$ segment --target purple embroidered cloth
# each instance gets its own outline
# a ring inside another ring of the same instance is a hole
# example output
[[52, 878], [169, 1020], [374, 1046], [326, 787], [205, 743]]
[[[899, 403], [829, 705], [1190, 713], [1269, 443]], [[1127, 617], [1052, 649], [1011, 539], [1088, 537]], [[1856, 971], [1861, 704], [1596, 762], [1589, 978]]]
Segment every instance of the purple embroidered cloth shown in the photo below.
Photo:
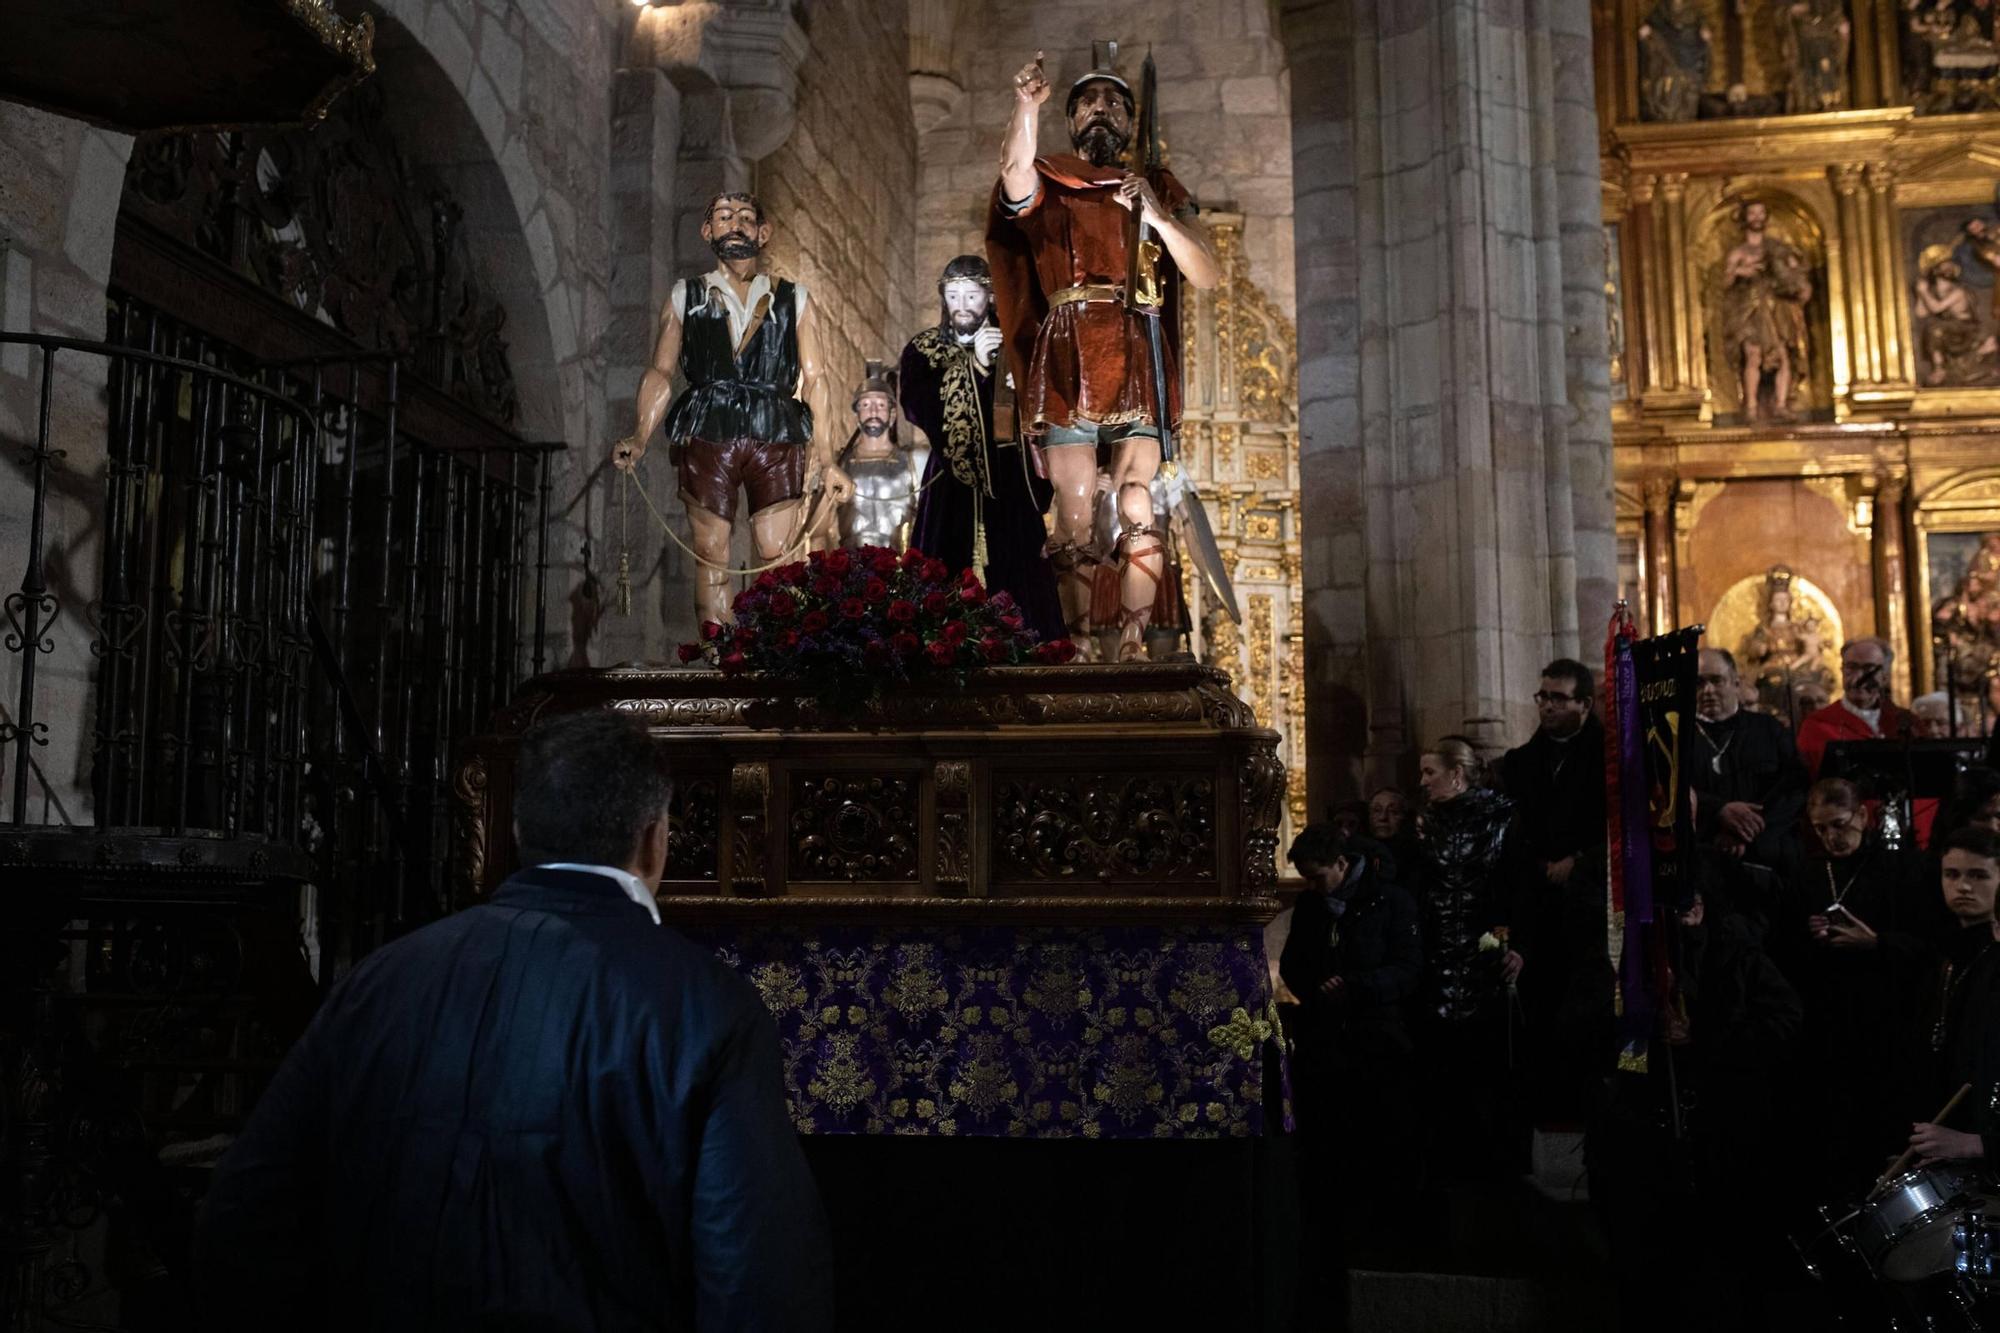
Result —
[[1288, 1125], [1272, 992], [1260, 928], [1254, 926], [879, 928], [814, 926], [686, 930], [753, 983], [776, 1019], [783, 1048], [786, 1088], [794, 1122], [802, 1133], [1178, 1139], [1254, 1136]]

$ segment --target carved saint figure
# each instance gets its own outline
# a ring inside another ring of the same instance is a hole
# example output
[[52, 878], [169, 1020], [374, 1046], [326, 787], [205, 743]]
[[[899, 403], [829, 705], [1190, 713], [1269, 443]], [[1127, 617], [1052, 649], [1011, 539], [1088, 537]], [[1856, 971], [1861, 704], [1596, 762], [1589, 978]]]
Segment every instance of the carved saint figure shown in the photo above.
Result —
[[1771, 681], [1795, 695], [1803, 687], [1831, 690], [1834, 679], [1824, 660], [1824, 635], [1819, 619], [1810, 615], [1794, 618], [1793, 574], [1786, 566], [1776, 565], [1767, 571], [1761, 619], [1740, 645], [1738, 652], [1746, 678], [1758, 685]]
[[856, 426], [836, 460], [853, 484], [854, 493], [840, 510], [840, 542], [845, 547], [878, 546], [901, 550], [908, 545], [909, 528], [930, 450], [906, 447], [896, 431], [897, 407], [895, 387], [879, 362], [867, 362], [865, 378], [852, 400]]
[[1913, 289], [1912, 313], [1927, 385], [1968, 384], [1991, 373], [1996, 352], [1995, 337], [1984, 333], [1952, 246], [1939, 244], [1926, 247], [1919, 259], [1919, 279]]
[[1704, 19], [1698, 0], [1659, 0], [1637, 31], [1640, 50], [1642, 111], [1646, 120], [1674, 122], [1695, 119], [1710, 70], [1712, 34]]
[[[1791, 420], [1793, 389], [1806, 379], [1807, 329], [1805, 307], [1814, 292], [1804, 258], [1789, 244], [1768, 234], [1768, 209], [1762, 201], [1750, 200], [1740, 204], [1737, 216], [1743, 233], [1741, 241], [1725, 256], [1721, 307], [1722, 327], [1730, 362], [1740, 377], [1743, 415], [1746, 421]], [[1772, 390], [1768, 409], [1762, 391], [1768, 377]]]
[[1781, 52], [1787, 74], [1786, 109], [1791, 115], [1845, 109], [1848, 99], [1848, 58], [1852, 31], [1844, 0], [1780, 0], [1777, 15]]
[[[776, 560], [802, 537], [808, 461], [816, 467], [831, 499], [838, 504], [851, 494], [851, 483], [834, 463], [827, 432], [813, 427], [828, 420], [819, 336], [804, 286], [760, 272], [761, 257], [773, 228], [753, 195], [730, 191], [711, 200], [700, 231], [717, 257], [718, 267], [701, 278], [675, 283], [661, 316], [654, 356], [637, 389], [634, 432], [613, 446], [612, 462], [624, 471], [634, 468], [663, 421], [702, 572], [696, 590], [697, 619], [721, 623], [729, 621], [729, 545], [739, 490], [747, 493], [754, 549], [760, 561]], [[683, 386], [669, 407], [668, 394], [678, 374]]]
[[1002, 334], [994, 315], [990, 266], [982, 255], [955, 256], [944, 268], [939, 281], [940, 321], [913, 337], [903, 351], [898, 379], [903, 416], [931, 440], [932, 450], [914, 523], [912, 544], [956, 570], [980, 569], [989, 592], [1008, 592], [1032, 629], [1047, 642], [1065, 637], [1065, 620], [1045, 549], [1048, 536], [1042, 516], [1051, 500], [1048, 483], [1033, 475], [1016, 426], [1014, 387], [1001, 354]]
[[[1172, 428], [1180, 418], [1176, 278], [1210, 289], [1221, 279], [1214, 248], [1186, 189], [1164, 167], [1141, 174], [1124, 165], [1134, 130], [1135, 100], [1130, 87], [1105, 58], [1071, 84], [1065, 104], [1072, 154], [1036, 155], [1040, 109], [1052, 92], [1039, 55], [1014, 75], [1015, 103], [1002, 146], [1001, 173], [990, 203], [987, 245], [1004, 344], [1017, 385], [1020, 425], [1055, 488], [1052, 557], [1073, 639], [1083, 644], [1095, 630], [1090, 605], [1098, 554], [1092, 541], [1092, 508], [1100, 470], [1108, 472], [1125, 526], [1118, 546], [1120, 659], [1141, 658], [1159, 582], [1166, 576], [1166, 547], [1156, 523], [1150, 486], [1162, 463], [1161, 415]], [[1156, 402], [1155, 356], [1148, 321], [1157, 316], [1166, 325], [1160, 353], [1166, 403]]]

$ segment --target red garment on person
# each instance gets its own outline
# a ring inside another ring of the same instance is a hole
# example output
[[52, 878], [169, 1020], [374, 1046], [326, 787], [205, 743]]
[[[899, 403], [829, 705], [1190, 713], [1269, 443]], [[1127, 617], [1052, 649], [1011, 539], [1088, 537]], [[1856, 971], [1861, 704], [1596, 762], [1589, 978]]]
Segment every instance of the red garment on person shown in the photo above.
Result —
[[1810, 776], [1815, 782], [1819, 777], [1825, 750], [1831, 742], [1842, 740], [1899, 739], [1916, 734], [1916, 718], [1906, 710], [1886, 701], [1882, 706], [1878, 721], [1879, 730], [1871, 730], [1867, 721], [1841, 702], [1837, 701], [1809, 714], [1801, 721], [1797, 736], [1797, 748]]
[[[1018, 212], [1007, 209], [997, 184], [991, 200], [987, 244], [997, 310], [1018, 392], [1017, 405], [1022, 433], [1035, 438], [1058, 426], [1156, 423], [1152, 353], [1144, 316], [1115, 300], [1075, 301], [1051, 307], [1049, 298], [1072, 287], [1121, 287], [1128, 280], [1128, 212], [1114, 193], [1126, 174], [1122, 166], [1097, 167], [1068, 153], [1035, 160], [1040, 188], [1036, 198]], [[1163, 333], [1170, 420], [1177, 426], [1181, 411], [1178, 318], [1171, 259], [1162, 244], [1159, 265], [1167, 296]], [[1162, 168], [1147, 177], [1167, 214], [1178, 217], [1192, 209], [1191, 196], [1170, 172]]]

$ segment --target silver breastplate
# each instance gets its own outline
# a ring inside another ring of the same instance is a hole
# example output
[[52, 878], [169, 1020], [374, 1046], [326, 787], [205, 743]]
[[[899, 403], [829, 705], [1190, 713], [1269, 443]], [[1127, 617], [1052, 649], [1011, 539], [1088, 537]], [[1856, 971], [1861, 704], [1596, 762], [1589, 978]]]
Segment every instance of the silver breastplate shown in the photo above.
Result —
[[842, 545], [852, 548], [867, 545], [901, 548], [903, 527], [911, 515], [914, 497], [913, 474], [909, 458], [902, 455], [880, 460], [851, 460], [843, 467], [854, 483], [854, 497], [842, 510]]

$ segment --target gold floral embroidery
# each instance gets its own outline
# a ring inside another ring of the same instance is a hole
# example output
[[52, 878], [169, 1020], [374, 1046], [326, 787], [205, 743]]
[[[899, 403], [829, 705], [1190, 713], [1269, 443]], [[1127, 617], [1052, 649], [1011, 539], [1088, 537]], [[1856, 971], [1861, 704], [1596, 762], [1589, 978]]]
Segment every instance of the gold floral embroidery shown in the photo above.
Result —
[[932, 327], [915, 336], [911, 345], [924, 357], [932, 368], [942, 372], [939, 393], [943, 416], [944, 439], [940, 443], [957, 481], [990, 497], [993, 493], [986, 465], [986, 428], [971, 357], [942, 327]]
[[1245, 1007], [1235, 1007], [1228, 1022], [1211, 1028], [1207, 1034], [1209, 1041], [1232, 1053], [1239, 1059], [1247, 1061], [1253, 1057], [1259, 1046], [1270, 1038], [1274, 1030], [1272, 1024], [1262, 1019], [1252, 1019]]

